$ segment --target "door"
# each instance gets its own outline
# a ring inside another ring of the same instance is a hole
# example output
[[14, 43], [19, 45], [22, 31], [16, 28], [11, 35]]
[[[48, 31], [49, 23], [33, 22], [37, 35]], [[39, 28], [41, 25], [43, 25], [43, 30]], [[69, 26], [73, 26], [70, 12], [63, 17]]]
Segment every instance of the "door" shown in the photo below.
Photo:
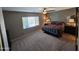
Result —
[[1, 26], [0, 29], [0, 51], [3, 51], [3, 46], [2, 37], [1, 30]]

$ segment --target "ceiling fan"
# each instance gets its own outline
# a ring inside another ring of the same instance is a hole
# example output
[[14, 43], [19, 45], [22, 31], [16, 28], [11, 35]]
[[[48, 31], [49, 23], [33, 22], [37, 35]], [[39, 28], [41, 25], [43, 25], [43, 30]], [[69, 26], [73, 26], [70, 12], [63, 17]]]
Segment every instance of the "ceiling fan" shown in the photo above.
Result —
[[54, 12], [56, 10], [53, 8], [49, 7], [47, 8], [43, 8], [43, 14]]

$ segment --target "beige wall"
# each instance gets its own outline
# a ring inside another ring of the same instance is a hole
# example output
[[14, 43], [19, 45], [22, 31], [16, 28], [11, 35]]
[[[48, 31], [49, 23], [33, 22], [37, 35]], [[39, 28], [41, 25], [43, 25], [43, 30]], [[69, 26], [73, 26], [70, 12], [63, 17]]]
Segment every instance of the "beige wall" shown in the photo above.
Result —
[[76, 12], [75, 8], [70, 8], [72, 9], [69, 9], [58, 11], [50, 13], [49, 16], [52, 21], [66, 21], [68, 16], [71, 16], [76, 14]]
[[40, 25], [42, 21], [41, 20], [42, 20], [41, 15], [42, 14], [36, 13], [31, 13], [21, 12], [17, 12], [7, 11], [3, 11], [4, 19], [5, 19], [6, 27], [9, 32], [10, 36], [10, 39], [13, 39], [17, 37], [21, 36], [25, 34], [27, 34], [36, 30], [40, 28], [40, 26], [35, 27], [28, 29], [24, 30], [23, 28], [22, 21], [22, 17], [25, 16], [25, 17], [28, 16], [39, 16], [40, 17]]

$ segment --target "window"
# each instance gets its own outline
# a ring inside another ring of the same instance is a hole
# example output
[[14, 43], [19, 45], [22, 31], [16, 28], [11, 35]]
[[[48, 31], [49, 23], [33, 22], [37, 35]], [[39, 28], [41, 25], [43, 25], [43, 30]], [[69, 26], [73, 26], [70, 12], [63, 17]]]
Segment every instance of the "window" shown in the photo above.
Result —
[[22, 17], [23, 27], [23, 29], [25, 29], [37, 26], [39, 25], [39, 17], [37, 16], [33, 16], [35, 17]]

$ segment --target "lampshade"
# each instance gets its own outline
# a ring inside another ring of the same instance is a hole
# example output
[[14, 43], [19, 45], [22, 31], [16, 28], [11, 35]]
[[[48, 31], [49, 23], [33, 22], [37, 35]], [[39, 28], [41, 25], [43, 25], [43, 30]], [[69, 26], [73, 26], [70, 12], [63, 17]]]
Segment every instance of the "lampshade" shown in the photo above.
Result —
[[49, 19], [45, 20], [48, 22], [51, 20]]
[[69, 22], [75, 22], [74, 19], [69, 19], [68, 23]]

